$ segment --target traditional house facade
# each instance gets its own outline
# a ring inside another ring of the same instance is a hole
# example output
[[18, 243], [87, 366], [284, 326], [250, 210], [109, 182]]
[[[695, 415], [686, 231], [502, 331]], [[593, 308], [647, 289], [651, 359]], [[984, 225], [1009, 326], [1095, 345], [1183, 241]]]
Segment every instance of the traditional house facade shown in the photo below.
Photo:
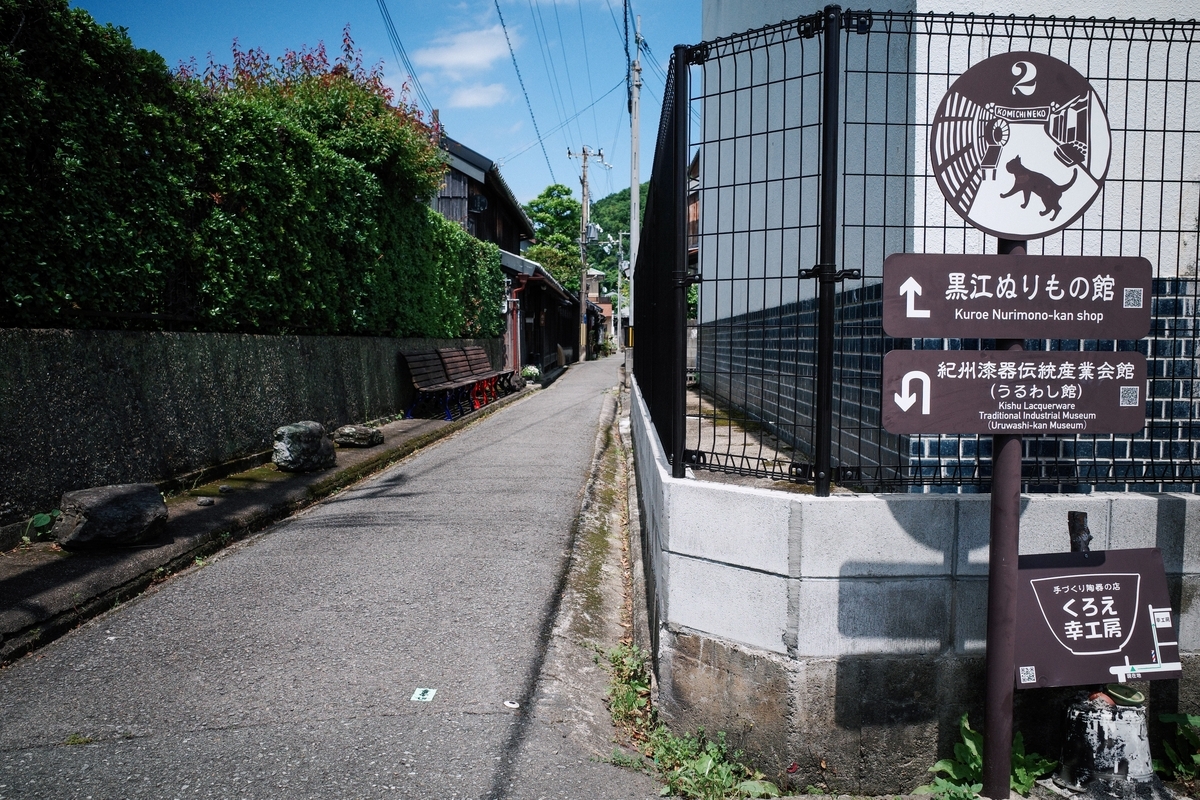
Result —
[[507, 323], [505, 337], [506, 368], [518, 370], [532, 364], [544, 373], [577, 359], [579, 297], [564, 289], [541, 265], [522, 256], [522, 251], [536, 238], [533, 225], [501, 175], [498, 164], [463, 144], [443, 135], [442, 146], [446, 153], [449, 167], [442, 187], [434, 201], [434, 208], [478, 239], [496, 244], [501, 249], [501, 266], [507, 281]]

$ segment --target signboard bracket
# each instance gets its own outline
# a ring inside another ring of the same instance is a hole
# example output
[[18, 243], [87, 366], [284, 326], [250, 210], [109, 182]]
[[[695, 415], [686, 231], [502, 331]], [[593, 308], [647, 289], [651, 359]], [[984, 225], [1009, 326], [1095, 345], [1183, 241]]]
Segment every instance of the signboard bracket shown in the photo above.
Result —
[[817, 264], [813, 268], [800, 270], [799, 277], [805, 279], [816, 278], [825, 283], [839, 282], [848, 279], [860, 279], [862, 275], [861, 269], [850, 269], [836, 270], [837, 264]]

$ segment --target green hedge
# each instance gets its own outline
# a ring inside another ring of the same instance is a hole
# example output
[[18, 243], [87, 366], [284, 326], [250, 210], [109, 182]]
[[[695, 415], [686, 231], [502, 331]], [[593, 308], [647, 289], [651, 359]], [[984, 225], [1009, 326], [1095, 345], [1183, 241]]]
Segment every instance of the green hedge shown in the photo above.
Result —
[[503, 281], [496, 246], [477, 241], [425, 205], [445, 170], [439, 153], [409, 108], [391, 103], [375, 72], [363, 71], [347, 44], [346, 56], [334, 66], [290, 52], [277, 68], [265, 68], [262, 54], [235, 53], [235, 70], [206, 80], [170, 74], [159, 55], [135, 48], [122, 29], [98, 26], [83, 10], [69, 9], [65, 0], [0, 0], [0, 180], [0, 291], [0, 325], [67, 327], [168, 327], [187, 330], [448, 337], [497, 335], [503, 330]]

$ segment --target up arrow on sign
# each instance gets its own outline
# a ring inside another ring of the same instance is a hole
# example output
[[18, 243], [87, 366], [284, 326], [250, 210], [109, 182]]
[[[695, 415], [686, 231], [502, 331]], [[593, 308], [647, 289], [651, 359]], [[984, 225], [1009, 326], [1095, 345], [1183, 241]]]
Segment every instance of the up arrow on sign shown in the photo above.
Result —
[[899, 289], [899, 293], [903, 296], [907, 296], [906, 318], [930, 318], [930, 310], [918, 310], [915, 306], [915, 297], [922, 294], [922, 286], [916, 281], [914, 277], [910, 276], [907, 280], [903, 282]]
[[897, 405], [905, 412], [916, 402], [917, 396], [911, 392], [911, 384], [914, 379], [921, 381], [922, 415], [930, 415], [930, 392], [931, 384], [929, 375], [921, 371], [909, 371], [903, 377], [901, 385], [902, 393], [894, 393], [894, 399]]

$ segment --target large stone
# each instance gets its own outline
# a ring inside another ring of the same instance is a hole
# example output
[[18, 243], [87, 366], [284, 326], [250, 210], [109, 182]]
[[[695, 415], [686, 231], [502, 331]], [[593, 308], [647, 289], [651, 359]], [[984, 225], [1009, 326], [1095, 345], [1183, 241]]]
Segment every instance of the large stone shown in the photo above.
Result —
[[304, 421], [283, 426], [274, 431], [274, 439], [272, 460], [282, 471], [305, 472], [323, 469], [334, 466], [336, 461], [336, 455], [333, 444], [322, 425], [313, 421]]
[[138, 544], [157, 537], [165, 525], [168, 515], [167, 509], [159, 490], [152, 484], [141, 483], [106, 486], [68, 492], [62, 496], [60, 504], [61, 513], [52, 530], [52, 534], [63, 549], [104, 549]]
[[381, 430], [363, 425], [350, 424], [340, 427], [333, 433], [333, 441], [338, 445], [344, 447], [370, 447], [382, 444], [385, 440]]

